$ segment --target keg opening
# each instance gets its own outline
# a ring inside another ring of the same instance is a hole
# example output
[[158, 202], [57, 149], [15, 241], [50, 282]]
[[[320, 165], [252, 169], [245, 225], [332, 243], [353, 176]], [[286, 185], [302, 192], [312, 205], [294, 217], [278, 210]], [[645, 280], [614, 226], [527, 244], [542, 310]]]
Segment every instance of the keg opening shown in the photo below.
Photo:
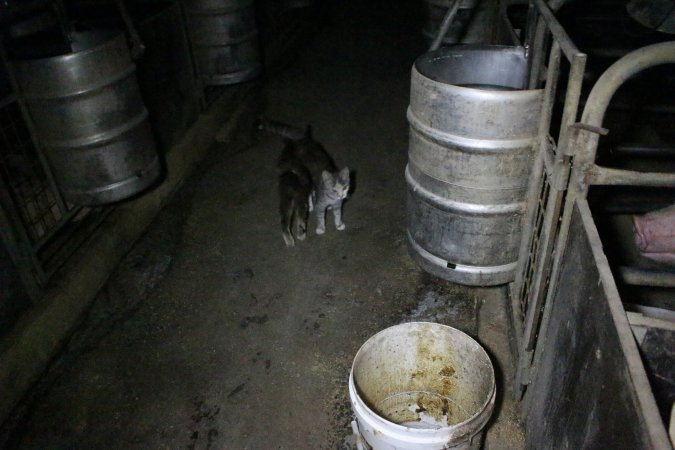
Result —
[[480, 45], [458, 45], [446, 47], [424, 54], [416, 60], [415, 67], [420, 74], [436, 82], [484, 90], [524, 90], [527, 85], [527, 61], [523, 47]]

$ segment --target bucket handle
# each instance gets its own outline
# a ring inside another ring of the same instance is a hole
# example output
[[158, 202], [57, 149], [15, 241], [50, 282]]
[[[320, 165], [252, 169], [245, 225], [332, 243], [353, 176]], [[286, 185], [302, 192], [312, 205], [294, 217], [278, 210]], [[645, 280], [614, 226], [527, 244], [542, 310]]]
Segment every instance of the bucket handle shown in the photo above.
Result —
[[115, 0], [121, 17], [128, 32], [131, 46], [131, 54], [133, 59], [136, 60], [142, 56], [145, 50], [145, 46], [142, 41], [136, 29], [125, 5], [124, 0]]

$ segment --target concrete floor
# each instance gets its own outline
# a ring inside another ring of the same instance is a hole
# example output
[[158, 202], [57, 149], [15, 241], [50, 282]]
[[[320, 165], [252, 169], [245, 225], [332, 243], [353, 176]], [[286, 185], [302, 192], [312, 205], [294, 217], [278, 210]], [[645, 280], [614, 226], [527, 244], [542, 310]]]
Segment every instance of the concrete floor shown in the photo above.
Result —
[[8, 448], [31, 449], [175, 449], [348, 449], [351, 416], [347, 388], [349, 368], [356, 351], [367, 338], [387, 326], [409, 320], [431, 320], [455, 326], [476, 337], [493, 356], [499, 380], [499, 398], [494, 420], [490, 423], [485, 445], [491, 449], [522, 448], [522, 436], [508, 388], [513, 369], [508, 347], [505, 288], [465, 288], [440, 281], [420, 272], [408, 255], [404, 239], [405, 211], [403, 170], [406, 162], [409, 73], [414, 58], [424, 51], [416, 3], [344, 1], [321, 30], [284, 70], [271, 74], [256, 88], [265, 100], [267, 117], [294, 124], [309, 123], [340, 166], [347, 165], [355, 171], [356, 186], [343, 214], [347, 229], [340, 233], [330, 226], [324, 236], [311, 235], [293, 249], [286, 249], [279, 230], [275, 162], [283, 143], [275, 136], [261, 136], [251, 141], [244, 129], [227, 143], [215, 145], [199, 169], [183, 186], [113, 276], [92, 307], [88, 319], [15, 417], [15, 429], [6, 442]]

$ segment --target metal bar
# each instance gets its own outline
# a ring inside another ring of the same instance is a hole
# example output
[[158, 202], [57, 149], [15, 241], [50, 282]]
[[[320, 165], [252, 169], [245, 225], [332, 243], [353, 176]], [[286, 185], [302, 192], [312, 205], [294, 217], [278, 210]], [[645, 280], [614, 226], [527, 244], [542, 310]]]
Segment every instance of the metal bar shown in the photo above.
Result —
[[538, 16], [536, 16], [536, 22], [533, 40], [530, 48], [531, 56], [530, 76], [528, 84], [529, 89], [536, 89], [539, 84], [545, 54], [546, 32], [545, 22]]
[[72, 31], [73, 31], [67, 16], [66, 11], [65, 5], [63, 4], [63, 0], [55, 0], [52, 5], [55, 14], [57, 18], [58, 25], [63, 37], [68, 44], [68, 47], [72, 49], [71, 45], [73, 41], [72, 36]]
[[0, 188], [0, 240], [4, 245], [10, 257], [15, 265], [22, 283], [26, 291], [32, 302], [37, 302], [43, 293], [41, 286], [46, 281], [46, 275], [42, 270], [41, 266], [30, 246], [30, 240], [24, 227], [20, 226], [21, 222], [17, 217], [13, 208], [13, 203], [5, 189]]
[[552, 188], [554, 203], [549, 206], [545, 212], [543, 226], [542, 239], [543, 243], [538, 260], [535, 282], [533, 289], [533, 301], [528, 310], [528, 317], [526, 323], [526, 333], [523, 339], [524, 347], [525, 352], [534, 350], [539, 329], [540, 329], [543, 301], [545, 297], [549, 279], [551, 272], [551, 263], [553, 256], [553, 251], [554, 245], [557, 235], [560, 213], [562, 209], [563, 205], [564, 192], [556, 189]]
[[[515, 348], [519, 350], [521, 347], [523, 325], [522, 316], [522, 309], [520, 303], [520, 299], [518, 287], [520, 285], [516, 282], [509, 284], [509, 295], [511, 303], [511, 314], [512, 324], [515, 331]], [[515, 386], [519, 386], [517, 382]], [[522, 274], [522, 271], [517, 272]]]
[[196, 54], [194, 42], [192, 34], [190, 30], [190, 24], [184, 0], [178, 2], [180, 8], [183, 27], [189, 46], [190, 51], [189, 53], [193, 74], [199, 87], [198, 92], [198, 97], [202, 113], [208, 106], [205, 95], [205, 86], [199, 66], [196, 60]]
[[493, 33], [491, 42], [495, 42], [499, 27], [505, 26], [510, 39], [513, 45], [524, 45], [524, 42], [521, 41], [521, 37], [516, 33], [514, 28], [511, 22], [508, 17], [506, 10], [506, 4], [502, 1], [500, 1], [498, 6], [497, 17], [498, 25], [493, 28]]
[[549, 8], [544, 2], [543, 0], [533, 0], [541, 16], [544, 20], [554, 38], [559, 44], [563, 53], [569, 61], [573, 60], [574, 56], [580, 53], [580, 52], [574, 44], [562, 26], [557, 20]]
[[558, 142], [559, 155], [570, 155], [575, 150], [569, 147], [569, 126], [576, 122], [578, 111], [587, 57], [584, 53], [575, 53], [570, 60], [570, 69], [567, 86], [562, 118]]
[[[525, 47], [532, 49], [534, 41], [534, 32], [536, 28], [536, 22], [538, 18], [537, 10], [530, 1], [528, 8], [523, 39]], [[505, 16], [508, 18], [505, 10]]]
[[628, 285], [639, 286], [675, 288], [675, 271], [663, 271], [644, 269], [634, 267], [620, 266], [618, 270], [621, 282]]
[[670, 158], [675, 157], [675, 147], [663, 145], [655, 145], [632, 143], [624, 143], [612, 148], [611, 153], [615, 155], [624, 156], [629, 156], [653, 158]]
[[[539, 147], [534, 159], [534, 163], [528, 187], [527, 204], [528, 206], [527, 213], [523, 219], [523, 228], [518, 260], [519, 267], [516, 273], [514, 283], [515, 287], [514, 291], [518, 294], [518, 303], [521, 300], [522, 288], [524, 281], [525, 272], [536, 231], [536, 221], [539, 209], [537, 205], [543, 182], [545, 167], [543, 153]], [[523, 312], [519, 305], [514, 311]], [[520, 316], [517, 321], [520, 322]]]
[[655, 328], [672, 331], [675, 331], [675, 323], [668, 320], [661, 319], [648, 316], [640, 313], [627, 311], [626, 314], [629, 322], [632, 327], [636, 327]]
[[[548, 135], [557, 88], [557, 83], [560, 72], [561, 52], [558, 42], [554, 41], [552, 45], [548, 63], [547, 76], [543, 100], [542, 112], [539, 125], [539, 152], [544, 162], [544, 167], [549, 176], [553, 170], [553, 160], [551, 154], [551, 147], [549, 147]], [[543, 283], [540, 258], [546, 254], [547, 243], [551, 240], [549, 223], [550, 219], [550, 211], [545, 209], [540, 238], [544, 241], [538, 245], [536, 249], [529, 248], [529, 251], [535, 250], [535, 254], [531, 255], [532, 263], [538, 268], [534, 272], [531, 289], [534, 294], [529, 296], [534, 303], [528, 303], [524, 324], [523, 339], [523, 353], [532, 349], [535, 334], [534, 325], [538, 320], [540, 313], [539, 299], [536, 293], [541, 291]], [[542, 206], [538, 206], [534, 215], [539, 215]], [[527, 203], [532, 205], [537, 203]]]
[[436, 36], [429, 49], [429, 51], [437, 50], [439, 48], [444, 37], [447, 33], [458, 10], [462, 0], [455, 0], [450, 6], [444, 18]]
[[637, 186], [660, 187], [675, 187], [675, 173], [642, 172], [604, 167], [594, 164], [590, 164], [586, 170], [584, 179], [586, 184], [591, 185], [620, 185]]
[[643, 214], [660, 209], [665, 208], [673, 204], [673, 200], [667, 201], [668, 200], [656, 201], [645, 201], [637, 200], [633, 201], [617, 200], [610, 200], [605, 202], [600, 206], [603, 213], [611, 215]]
[[552, 180], [555, 175], [554, 169], [555, 165], [555, 161], [552, 148], [545, 147], [547, 148], [542, 154], [544, 161], [545, 168], [547, 176]]
[[116, 3], [118, 10], [129, 35], [131, 43], [131, 53], [134, 60], [139, 58], [145, 52], [145, 47], [136, 29], [136, 28], [123, 0], [117, 0]]
[[545, 89], [543, 99], [542, 112], [539, 119], [539, 140], [538, 144], [543, 151], [548, 150], [548, 144], [547, 146], [550, 124], [556, 97], [557, 83], [559, 78], [561, 57], [560, 47], [558, 41], [554, 41], [551, 47], [546, 76]]

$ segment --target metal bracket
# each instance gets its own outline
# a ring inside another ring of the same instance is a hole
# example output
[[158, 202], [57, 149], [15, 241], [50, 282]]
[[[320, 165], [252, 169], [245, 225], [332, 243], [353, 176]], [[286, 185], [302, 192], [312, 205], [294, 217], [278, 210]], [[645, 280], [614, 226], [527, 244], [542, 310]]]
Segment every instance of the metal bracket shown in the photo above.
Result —
[[572, 123], [571, 127], [579, 130], [583, 130], [591, 132], [599, 135], [604, 136], [608, 135], [609, 131], [608, 129], [601, 127], [590, 125], [583, 123], [578, 122], [573, 124]]

